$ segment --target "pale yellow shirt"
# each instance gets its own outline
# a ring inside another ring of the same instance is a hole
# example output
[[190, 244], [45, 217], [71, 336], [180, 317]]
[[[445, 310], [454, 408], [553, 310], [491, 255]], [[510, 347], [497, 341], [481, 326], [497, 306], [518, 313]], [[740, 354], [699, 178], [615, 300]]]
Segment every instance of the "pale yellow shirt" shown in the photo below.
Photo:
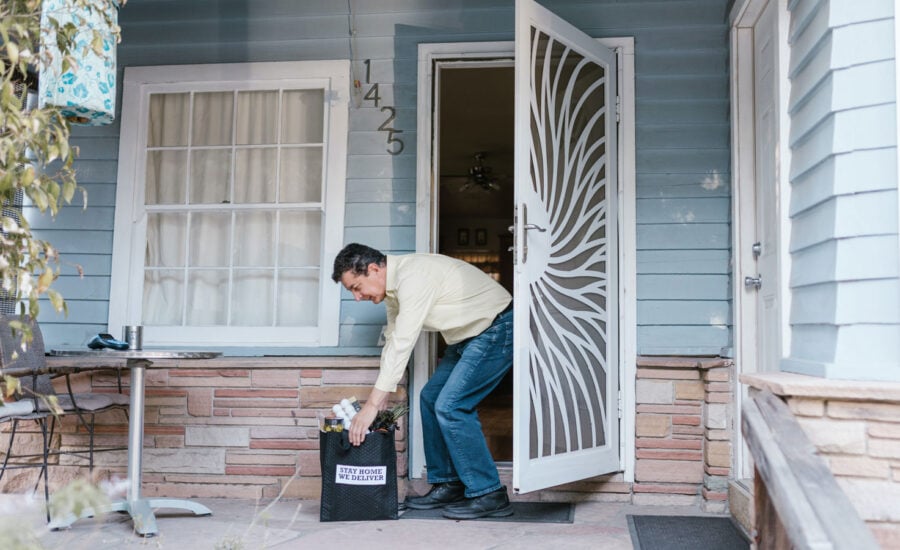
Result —
[[440, 332], [449, 345], [477, 335], [489, 327], [495, 318], [511, 302], [511, 296], [501, 285], [479, 269], [463, 261], [437, 254], [411, 254], [400, 256], [386, 256], [386, 295], [384, 301], [387, 311], [386, 342], [381, 355], [380, 371], [374, 387], [380, 390], [393, 393], [403, 375], [411, 353], [421, 331]]

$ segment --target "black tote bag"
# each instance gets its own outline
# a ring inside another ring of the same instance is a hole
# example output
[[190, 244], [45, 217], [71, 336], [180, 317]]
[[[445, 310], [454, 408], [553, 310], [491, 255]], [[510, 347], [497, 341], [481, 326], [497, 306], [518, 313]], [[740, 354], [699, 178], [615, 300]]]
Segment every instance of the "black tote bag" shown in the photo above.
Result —
[[352, 521], [398, 519], [398, 494], [394, 430], [386, 432], [373, 432], [368, 434], [361, 446], [355, 447], [350, 444], [347, 431], [337, 432], [320, 432], [320, 457], [322, 476], [322, 488], [320, 510], [320, 521]]

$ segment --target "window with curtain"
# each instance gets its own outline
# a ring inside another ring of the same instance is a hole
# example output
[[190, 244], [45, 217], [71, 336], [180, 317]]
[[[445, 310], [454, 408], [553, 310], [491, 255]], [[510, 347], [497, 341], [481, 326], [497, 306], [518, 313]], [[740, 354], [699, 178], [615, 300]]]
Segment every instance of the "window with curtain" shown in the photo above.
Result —
[[[125, 76], [110, 318], [110, 329], [127, 324], [143, 324], [146, 345], [294, 346], [337, 345], [339, 287], [330, 281], [330, 265], [342, 242], [346, 154], [349, 63], [338, 61], [198, 66], [186, 70], [184, 66], [126, 69]], [[173, 78], [173, 73], [185, 76], [184, 82]]]

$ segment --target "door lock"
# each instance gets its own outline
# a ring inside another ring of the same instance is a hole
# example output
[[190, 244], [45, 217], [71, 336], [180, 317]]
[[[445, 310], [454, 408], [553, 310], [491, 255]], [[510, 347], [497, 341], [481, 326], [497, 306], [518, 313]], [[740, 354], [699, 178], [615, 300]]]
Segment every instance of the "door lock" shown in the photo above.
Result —
[[760, 242], [757, 242], [752, 245], [751, 249], [754, 259], [758, 258], [761, 254], [762, 250]]
[[751, 289], [758, 290], [761, 288], [762, 284], [761, 276], [754, 277], [746, 276], [744, 279], [744, 285], [747, 290]]

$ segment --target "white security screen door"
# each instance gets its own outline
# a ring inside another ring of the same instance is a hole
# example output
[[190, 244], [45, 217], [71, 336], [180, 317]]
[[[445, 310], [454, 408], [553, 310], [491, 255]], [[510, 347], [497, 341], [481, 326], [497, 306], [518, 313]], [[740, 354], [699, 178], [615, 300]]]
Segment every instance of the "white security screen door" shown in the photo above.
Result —
[[516, 492], [527, 492], [619, 470], [617, 320], [617, 271], [616, 74], [615, 53], [531, 0], [516, 0], [516, 138], [515, 311], [513, 487]]

